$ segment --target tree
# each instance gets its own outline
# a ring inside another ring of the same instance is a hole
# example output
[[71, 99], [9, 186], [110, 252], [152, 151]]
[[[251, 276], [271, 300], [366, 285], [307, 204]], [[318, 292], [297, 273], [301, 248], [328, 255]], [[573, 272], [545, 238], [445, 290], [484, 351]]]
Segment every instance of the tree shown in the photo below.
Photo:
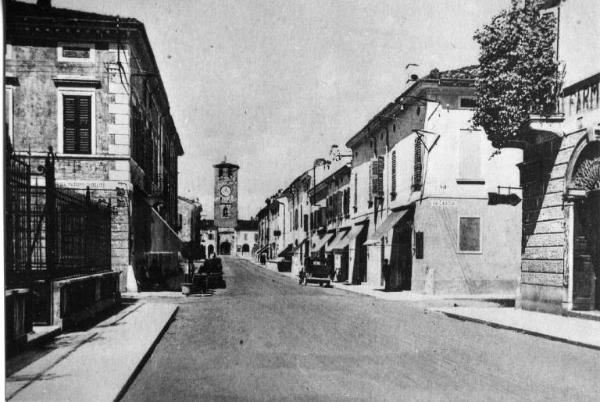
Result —
[[500, 148], [513, 141], [522, 141], [530, 122], [530, 114], [548, 115], [554, 111], [556, 98], [562, 81], [555, 50], [556, 36], [556, 19], [552, 13], [540, 14], [540, 1], [528, 0], [512, 0], [511, 8], [503, 11], [493, 19], [491, 23], [476, 31], [474, 38], [480, 46], [479, 69], [476, 81], [477, 108], [473, 120], [474, 125], [483, 127], [495, 147]]

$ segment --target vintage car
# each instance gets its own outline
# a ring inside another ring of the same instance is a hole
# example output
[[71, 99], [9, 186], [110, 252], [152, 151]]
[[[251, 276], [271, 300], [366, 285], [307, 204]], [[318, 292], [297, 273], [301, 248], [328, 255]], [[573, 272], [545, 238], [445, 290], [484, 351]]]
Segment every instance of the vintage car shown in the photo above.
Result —
[[309, 283], [317, 283], [321, 286], [331, 287], [332, 276], [333, 274], [331, 269], [324, 264], [318, 263], [313, 263], [306, 267], [305, 270], [301, 271], [299, 275], [299, 284], [305, 286]]

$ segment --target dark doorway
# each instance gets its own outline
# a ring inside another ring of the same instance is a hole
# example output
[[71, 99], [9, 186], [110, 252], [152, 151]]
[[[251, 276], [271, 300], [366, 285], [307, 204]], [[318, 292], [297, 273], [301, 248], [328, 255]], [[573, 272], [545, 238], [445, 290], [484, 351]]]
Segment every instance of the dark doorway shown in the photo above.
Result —
[[220, 254], [223, 255], [230, 255], [231, 251], [231, 243], [230, 243], [226, 241], [226, 242], [221, 243], [220, 248]]
[[215, 251], [214, 247], [215, 246], [211, 244], [209, 245], [208, 246], [208, 253], [207, 257], [210, 258]]
[[247, 244], [243, 244], [242, 249], [242, 253], [248, 253], [250, 250], [249, 245]]
[[367, 248], [364, 244], [367, 238], [368, 230], [368, 221], [363, 227], [357, 237], [356, 236], [355, 253], [356, 253], [355, 258], [352, 284], [359, 284], [367, 281]]
[[581, 310], [600, 310], [600, 190], [589, 191], [587, 198], [575, 203], [574, 230], [574, 258], [573, 281], [573, 308]]
[[412, 272], [412, 225], [408, 221], [398, 224], [394, 231], [394, 237], [397, 237], [396, 249], [397, 253], [392, 269], [396, 271], [396, 288], [402, 290], [411, 290]]

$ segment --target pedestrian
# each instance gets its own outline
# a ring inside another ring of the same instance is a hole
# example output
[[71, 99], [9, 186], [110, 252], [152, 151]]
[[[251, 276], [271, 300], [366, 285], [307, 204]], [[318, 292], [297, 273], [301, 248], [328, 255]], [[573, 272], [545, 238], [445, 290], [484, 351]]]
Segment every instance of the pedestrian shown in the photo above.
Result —
[[382, 273], [384, 278], [385, 284], [385, 290], [386, 292], [391, 290], [391, 282], [390, 284], [391, 276], [391, 267], [390, 267], [388, 259], [384, 259], [382, 269]]

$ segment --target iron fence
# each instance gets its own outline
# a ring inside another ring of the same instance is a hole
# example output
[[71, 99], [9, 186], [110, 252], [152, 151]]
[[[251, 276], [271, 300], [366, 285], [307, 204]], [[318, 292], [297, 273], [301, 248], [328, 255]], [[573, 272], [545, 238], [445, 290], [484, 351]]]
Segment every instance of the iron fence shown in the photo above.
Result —
[[10, 152], [8, 153], [6, 174], [7, 190], [5, 215], [7, 224], [5, 241], [7, 286], [11, 288], [25, 286], [39, 280], [51, 280], [111, 270], [111, 204], [91, 200], [89, 187], [84, 195], [70, 189], [57, 187], [54, 175], [55, 156], [50, 148], [43, 167], [39, 167], [39, 173], [32, 172], [30, 164]]

